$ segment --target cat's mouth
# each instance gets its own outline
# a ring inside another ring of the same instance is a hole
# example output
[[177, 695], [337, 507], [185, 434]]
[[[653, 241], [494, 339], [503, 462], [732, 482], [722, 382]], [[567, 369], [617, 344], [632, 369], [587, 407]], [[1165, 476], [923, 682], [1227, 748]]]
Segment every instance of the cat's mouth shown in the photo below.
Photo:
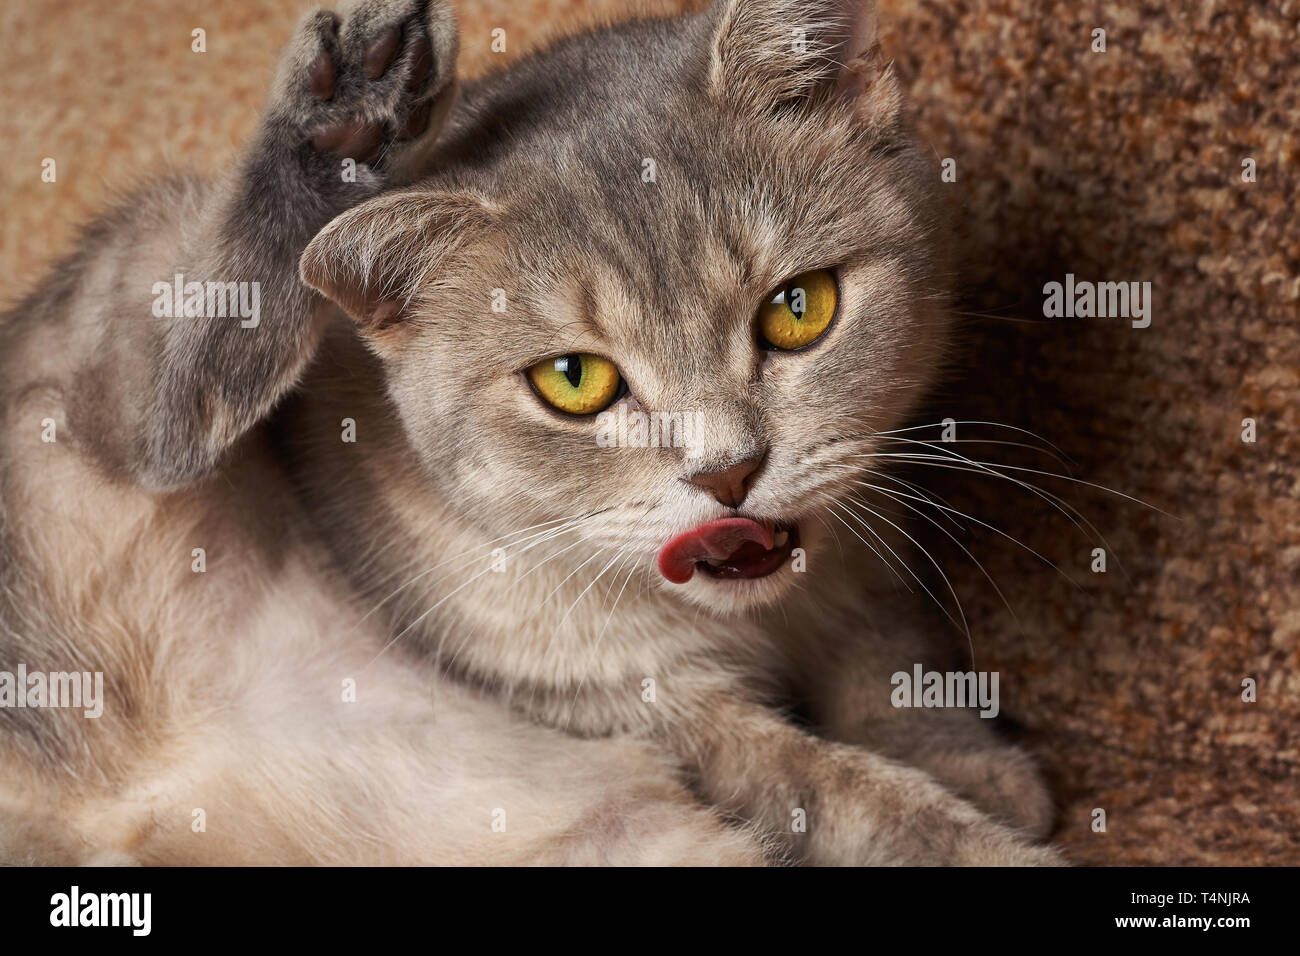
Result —
[[673, 538], [661, 550], [658, 557], [658, 566], [665, 579], [676, 584], [687, 583], [697, 570], [719, 579], [760, 578], [771, 574], [781, 567], [798, 544], [798, 527], [792, 524], [779, 524], [739, 517], [731, 517], [710, 521]]

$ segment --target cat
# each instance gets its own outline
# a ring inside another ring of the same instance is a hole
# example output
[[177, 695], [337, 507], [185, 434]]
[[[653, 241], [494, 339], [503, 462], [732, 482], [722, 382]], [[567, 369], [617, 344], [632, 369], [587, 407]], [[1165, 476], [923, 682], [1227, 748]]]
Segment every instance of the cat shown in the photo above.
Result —
[[[258, 130], [225, 182], [165, 179], [87, 228], [79, 248], [1, 322], [0, 668], [103, 673], [103, 716], [56, 708], [0, 708], [0, 859], [34, 863], [1061, 864], [1047, 844], [1053, 806], [1032, 762], [971, 711], [891, 707], [889, 675], [944, 656], [943, 630], [895, 584], [882, 554], [906, 555], [906, 530], [843, 522], [863, 461], [925, 394], [948, 350], [946, 233], [933, 206], [934, 177], [910, 131], [899, 81], [878, 52], [874, 9], [862, 0], [720, 0], [698, 14], [627, 22], [569, 37], [473, 84], [456, 82], [456, 20], [439, 0], [364, 0], [305, 15], [284, 54]], [[689, 413], [690, 435], [650, 446], [596, 441], [602, 415]], [[209, 316], [188, 281], [258, 284], [259, 320]], [[150, 303], [177, 275], [194, 314]]]

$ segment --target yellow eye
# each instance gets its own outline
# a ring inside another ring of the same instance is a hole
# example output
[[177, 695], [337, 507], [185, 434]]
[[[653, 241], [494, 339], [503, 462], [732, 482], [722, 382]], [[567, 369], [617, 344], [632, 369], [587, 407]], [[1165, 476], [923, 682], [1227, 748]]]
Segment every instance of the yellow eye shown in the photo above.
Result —
[[530, 367], [527, 374], [533, 386], [543, 399], [558, 410], [574, 415], [593, 415], [607, 408], [619, 396], [621, 377], [616, 366], [608, 360], [596, 355], [575, 353], [544, 360]]
[[837, 302], [837, 283], [832, 273], [825, 270], [818, 270], [796, 276], [788, 281], [760, 308], [757, 318], [758, 333], [763, 341], [776, 349], [785, 350], [797, 349], [815, 342], [827, 329], [835, 315]]

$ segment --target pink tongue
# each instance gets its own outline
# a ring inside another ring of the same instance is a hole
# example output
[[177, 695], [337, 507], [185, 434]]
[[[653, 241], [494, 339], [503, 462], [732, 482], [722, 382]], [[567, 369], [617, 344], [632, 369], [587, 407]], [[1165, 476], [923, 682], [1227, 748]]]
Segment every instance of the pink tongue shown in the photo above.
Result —
[[773, 529], [747, 518], [733, 517], [718, 519], [701, 525], [674, 538], [665, 545], [658, 555], [658, 566], [664, 577], [674, 584], [686, 583], [694, 575], [696, 562], [708, 559], [719, 560], [729, 557], [746, 542], [756, 542], [766, 550], [773, 548]]

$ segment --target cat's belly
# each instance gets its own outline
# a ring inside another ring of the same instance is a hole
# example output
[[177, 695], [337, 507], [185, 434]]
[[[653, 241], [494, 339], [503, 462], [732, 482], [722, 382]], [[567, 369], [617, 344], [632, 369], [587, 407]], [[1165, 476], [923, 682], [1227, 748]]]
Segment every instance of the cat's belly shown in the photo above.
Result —
[[380, 615], [368, 615], [310, 538], [273, 463], [252, 444], [234, 458], [241, 463], [193, 490], [159, 497], [105, 479], [77, 456], [73, 442], [44, 448], [10, 431], [6, 437], [4, 580], [6, 591], [0, 672], [92, 674], [102, 679], [100, 711], [44, 705], [0, 708], [0, 859], [51, 862], [235, 863], [758, 862], [757, 844], [693, 800], [660, 755], [633, 740], [581, 740], [523, 722], [496, 702], [443, 679], [393, 646]]

